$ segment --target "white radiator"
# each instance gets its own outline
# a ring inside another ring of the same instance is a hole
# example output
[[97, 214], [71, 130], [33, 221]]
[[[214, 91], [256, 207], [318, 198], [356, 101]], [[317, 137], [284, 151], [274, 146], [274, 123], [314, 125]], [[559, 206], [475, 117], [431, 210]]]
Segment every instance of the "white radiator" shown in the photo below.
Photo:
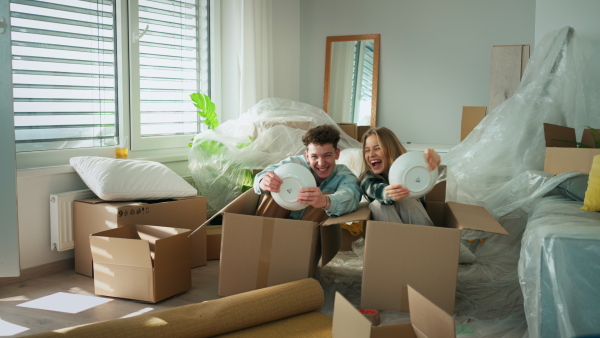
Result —
[[51, 238], [51, 250], [60, 251], [70, 250], [74, 248], [73, 219], [73, 201], [82, 199], [95, 198], [96, 196], [90, 189], [53, 194], [50, 194], [50, 216]]

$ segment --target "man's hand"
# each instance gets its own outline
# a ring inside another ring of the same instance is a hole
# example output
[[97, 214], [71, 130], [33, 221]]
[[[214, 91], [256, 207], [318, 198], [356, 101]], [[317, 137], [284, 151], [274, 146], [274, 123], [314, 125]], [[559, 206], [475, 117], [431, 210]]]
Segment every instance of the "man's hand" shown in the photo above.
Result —
[[425, 160], [428, 164], [428, 168], [430, 171], [435, 169], [441, 162], [441, 157], [434, 149], [428, 148], [424, 151], [425, 156]]
[[392, 200], [397, 201], [405, 197], [407, 197], [410, 193], [410, 191], [406, 188], [399, 184], [394, 184], [396, 185], [389, 185], [383, 189], [386, 195], [387, 194]]
[[269, 171], [262, 177], [260, 183], [259, 181], [259, 186], [262, 191], [268, 191], [276, 193], [278, 193], [280, 187], [283, 182], [283, 180], [277, 176], [274, 172], [275, 171]]
[[298, 203], [306, 204], [312, 206], [316, 208], [324, 208], [329, 206], [329, 200], [327, 196], [322, 193], [318, 187], [311, 188], [305, 188], [301, 189], [297, 199]]

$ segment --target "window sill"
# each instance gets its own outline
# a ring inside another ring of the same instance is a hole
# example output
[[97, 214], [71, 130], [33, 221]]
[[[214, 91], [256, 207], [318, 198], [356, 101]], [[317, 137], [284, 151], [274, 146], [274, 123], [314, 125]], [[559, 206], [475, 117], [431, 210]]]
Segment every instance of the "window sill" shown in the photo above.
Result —
[[[32, 161], [22, 161], [26, 163], [17, 164], [17, 178], [28, 177], [45, 176], [59, 174], [70, 173], [75, 172], [74, 168], [68, 163], [68, 158], [75, 156], [97, 156], [112, 157], [115, 151], [111, 148], [109, 153], [101, 152], [98, 154], [90, 154], [88, 149], [88, 153], [79, 155], [75, 154], [66, 158], [65, 164], [42, 166], [33, 167], [35, 166], [21, 168], [22, 165]], [[188, 157], [189, 148], [185, 148], [181, 149], [162, 150], [130, 152], [128, 159], [142, 160], [159, 162], [164, 164], [167, 163], [187, 161]], [[40, 157], [47, 157], [47, 154], [42, 155], [40, 151]], [[18, 159], [17, 160], [19, 163], [19, 155], [23, 154], [17, 154]], [[33, 154], [25, 154], [29, 156]]]

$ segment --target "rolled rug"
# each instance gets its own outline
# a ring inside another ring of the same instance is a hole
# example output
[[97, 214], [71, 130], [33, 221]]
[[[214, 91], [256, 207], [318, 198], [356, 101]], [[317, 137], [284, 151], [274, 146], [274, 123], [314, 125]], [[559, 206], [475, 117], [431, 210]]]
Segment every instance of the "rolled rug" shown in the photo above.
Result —
[[297, 281], [194, 304], [143, 314], [133, 317], [112, 320], [57, 330], [30, 336], [34, 337], [108, 337], [112, 338], [129, 337], [209, 337], [250, 327], [317, 310], [323, 305], [324, 299], [323, 290], [316, 279], [308, 278]]

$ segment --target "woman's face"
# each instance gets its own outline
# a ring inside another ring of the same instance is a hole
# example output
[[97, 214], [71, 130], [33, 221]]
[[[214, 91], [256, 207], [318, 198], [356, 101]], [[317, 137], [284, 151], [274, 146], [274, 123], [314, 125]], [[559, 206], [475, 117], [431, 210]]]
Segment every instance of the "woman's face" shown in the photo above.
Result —
[[375, 174], [388, 174], [389, 170], [389, 166], [388, 159], [387, 155], [380, 145], [378, 140], [377, 135], [371, 135], [367, 137], [363, 151], [364, 157], [371, 169]]

